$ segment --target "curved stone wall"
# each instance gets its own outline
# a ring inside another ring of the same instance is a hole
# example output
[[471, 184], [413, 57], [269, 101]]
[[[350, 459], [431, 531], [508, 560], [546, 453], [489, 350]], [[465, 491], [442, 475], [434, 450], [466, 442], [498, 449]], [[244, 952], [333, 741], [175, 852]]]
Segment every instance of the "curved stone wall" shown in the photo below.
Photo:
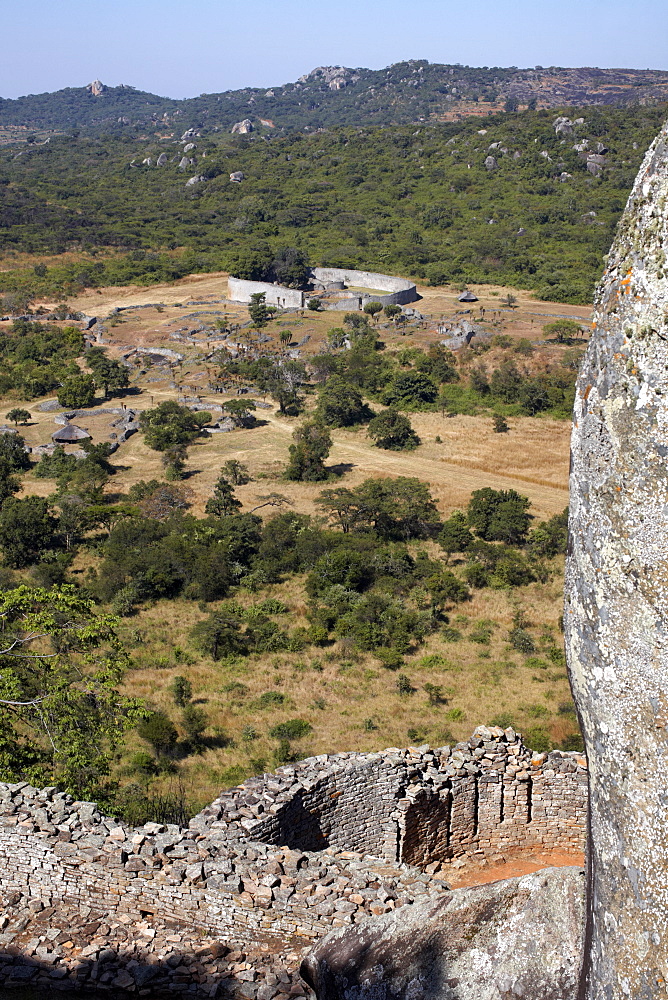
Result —
[[[369, 301], [379, 301], [382, 305], [395, 304], [403, 305], [417, 300], [418, 296], [415, 284], [403, 278], [366, 271], [331, 268], [315, 268], [310, 272], [315, 281], [323, 285], [335, 284], [384, 292], [384, 294], [352, 294], [327, 304], [327, 308], [343, 310], [360, 309]], [[299, 290], [267, 282], [251, 281], [228, 276], [228, 298], [233, 302], [249, 303], [253, 294], [264, 293], [266, 303], [281, 308], [304, 308], [309, 295]]]
[[[248, 949], [250, 943], [272, 942], [270, 949], [290, 949], [289, 941], [313, 942], [331, 930], [405, 905], [439, 899], [448, 888], [435, 874], [459, 859], [490, 860], [524, 848], [582, 850], [587, 807], [587, 773], [584, 758], [572, 753], [532, 754], [512, 730], [479, 727], [468, 742], [436, 749], [425, 747], [315, 757], [248, 781], [222, 795], [191, 820], [187, 829], [150, 822], [135, 830], [100, 813], [95, 803], [79, 802], [53, 788], [38, 790], [24, 783], [0, 784], [0, 896], [6, 906], [22, 906], [7, 961], [17, 976], [31, 967], [21, 964], [21, 946], [43, 959], [54, 975], [82, 984], [100, 973], [92, 954], [113, 954], [103, 944], [65, 953], [62, 948], [56, 953], [30, 930], [30, 914], [68, 914], [61, 938], [66, 941], [74, 923], [85, 938], [88, 914], [99, 914], [112, 937], [127, 928], [139, 927], [136, 947], [160, 960], [169, 944], [169, 927], [179, 927], [178, 941], [193, 943], [203, 934], [232, 948]], [[170, 989], [186, 981], [168, 965], [165, 974], [176, 977]], [[151, 953], [152, 927], [162, 928]], [[126, 971], [114, 985], [134, 982]], [[8, 936], [0, 933], [0, 947]]]
[[324, 284], [335, 282], [343, 282], [345, 286], [350, 286], [383, 291], [387, 293], [380, 296], [376, 295], [362, 296], [364, 301], [380, 301], [383, 305], [390, 304], [404, 305], [417, 300], [418, 296], [415, 284], [406, 279], [363, 270], [333, 268], [315, 267], [312, 272], [315, 279]]

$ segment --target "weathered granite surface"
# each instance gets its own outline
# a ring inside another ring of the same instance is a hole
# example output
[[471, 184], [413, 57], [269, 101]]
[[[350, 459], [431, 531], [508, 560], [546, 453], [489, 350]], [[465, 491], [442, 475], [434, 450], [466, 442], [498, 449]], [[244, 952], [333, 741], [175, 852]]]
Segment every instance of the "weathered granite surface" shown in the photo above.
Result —
[[513, 997], [528, 1000], [572, 1000], [575, 996], [580, 966], [584, 909], [584, 877], [580, 868], [548, 868], [529, 876], [454, 891], [434, 903], [372, 920], [328, 935], [302, 963], [301, 976], [316, 992], [318, 1000], [471, 1000], [500, 1000]]
[[567, 566], [565, 618], [570, 676], [590, 762], [591, 841], [589, 851], [588, 945], [581, 996], [596, 1000], [665, 996], [668, 977], [668, 277], [668, 125], [663, 128], [644, 159], [618, 231], [596, 299], [595, 328], [578, 383], [572, 442], [570, 553]]

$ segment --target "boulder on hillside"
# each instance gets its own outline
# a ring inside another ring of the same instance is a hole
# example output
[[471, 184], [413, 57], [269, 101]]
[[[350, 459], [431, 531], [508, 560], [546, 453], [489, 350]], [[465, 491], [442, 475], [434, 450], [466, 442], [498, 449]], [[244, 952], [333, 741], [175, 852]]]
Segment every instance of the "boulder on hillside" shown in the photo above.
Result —
[[498, 169], [498, 163], [494, 156], [488, 155], [485, 160], [484, 163], [485, 168], [490, 172]]
[[581, 959], [584, 918], [584, 878], [581, 868], [549, 868], [519, 878], [458, 890], [430, 904], [403, 906], [388, 914], [328, 934], [303, 961], [300, 972], [319, 1000], [502, 1000], [520, 998], [527, 1000], [575, 1000]]
[[242, 121], [238, 122], [233, 125], [231, 132], [233, 134], [246, 134], [251, 132], [255, 129], [250, 119], [245, 119]]
[[166, 153], [162, 152], [158, 157], [156, 161], [156, 166], [161, 167], [167, 164], [168, 160]]

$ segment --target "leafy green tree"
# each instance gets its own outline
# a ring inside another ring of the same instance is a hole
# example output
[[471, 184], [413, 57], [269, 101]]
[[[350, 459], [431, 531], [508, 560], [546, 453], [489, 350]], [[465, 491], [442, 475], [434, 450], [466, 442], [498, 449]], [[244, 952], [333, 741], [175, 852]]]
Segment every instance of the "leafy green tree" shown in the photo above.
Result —
[[6, 418], [18, 425], [19, 422], [26, 424], [31, 418], [31, 412], [23, 408], [13, 408], [6, 414]]
[[383, 311], [386, 317], [394, 322], [396, 317], [400, 315], [402, 311], [401, 306], [391, 303], [384, 306]]
[[231, 417], [237, 427], [249, 427], [253, 425], [255, 421], [254, 414], [257, 408], [254, 402], [248, 399], [233, 399], [224, 403], [222, 408], [225, 413]]
[[233, 275], [244, 280], [259, 281], [267, 279], [274, 255], [268, 243], [261, 241], [246, 246], [238, 244], [230, 259], [229, 269]]
[[266, 293], [262, 292], [258, 292], [251, 295], [248, 309], [250, 318], [253, 324], [257, 329], [261, 329], [269, 323], [277, 309], [266, 305]]
[[546, 338], [550, 339], [555, 338], [559, 343], [566, 342], [582, 336], [582, 325], [576, 321], [565, 319], [560, 319], [544, 325], [542, 329]]
[[511, 544], [522, 544], [526, 539], [532, 517], [529, 512], [530, 500], [513, 490], [494, 490], [488, 486], [472, 493], [467, 509], [467, 516], [469, 523], [480, 537], [486, 541], [501, 541]]
[[241, 630], [239, 620], [231, 613], [223, 609], [212, 614], [202, 621], [196, 624], [191, 631], [191, 639], [196, 649], [209, 656], [215, 661], [219, 660], [228, 655], [238, 653], [245, 653], [247, 649], [246, 642]]
[[222, 470], [222, 474], [228, 481], [234, 485], [243, 485], [251, 481], [247, 466], [235, 459], [230, 459], [224, 463]]
[[162, 452], [176, 446], [187, 446], [201, 434], [203, 428], [211, 419], [211, 414], [205, 411], [194, 412], [174, 401], [164, 401], [156, 408], [143, 411], [140, 417], [140, 425], [145, 435], [146, 444], [153, 449]]
[[205, 514], [219, 517], [228, 516], [236, 513], [242, 506], [241, 502], [235, 497], [233, 487], [222, 472], [215, 485], [213, 495], [207, 502], [205, 508]]
[[317, 312], [321, 310], [322, 304], [320, 298], [313, 297], [308, 300], [307, 304], [307, 308], [311, 311]]
[[189, 680], [181, 675], [177, 675], [173, 680], [171, 686], [171, 691], [175, 704], [179, 707], [183, 708], [192, 699], [192, 686]]
[[208, 723], [208, 718], [205, 710], [198, 706], [191, 704], [187, 704], [182, 711], [181, 722], [193, 749], [199, 751], [204, 747], [203, 735]]
[[381, 302], [376, 301], [372, 301], [365, 304], [363, 308], [363, 312], [373, 318], [382, 311], [383, 307]]
[[351, 426], [369, 419], [370, 411], [363, 399], [362, 394], [357, 387], [334, 373], [327, 381], [319, 393], [316, 414], [317, 418], [324, 424], [334, 427], [340, 427]]
[[293, 288], [301, 288], [309, 279], [310, 271], [307, 257], [303, 251], [294, 247], [286, 247], [279, 249], [271, 265], [271, 271], [272, 279], [281, 285]]
[[100, 348], [93, 347], [86, 352], [86, 361], [93, 374], [97, 386], [103, 389], [105, 397], [109, 396], [110, 390], [118, 391], [126, 389], [129, 385], [129, 372], [127, 367], [117, 360], [108, 358], [105, 351]]
[[529, 549], [532, 555], [541, 558], [551, 558], [557, 555], [566, 553], [568, 538], [568, 507], [563, 512], [538, 525], [529, 535], [528, 540]]
[[51, 514], [48, 501], [39, 497], [31, 496], [24, 499], [9, 497], [5, 500], [0, 511], [0, 546], [6, 564], [15, 568], [20, 568], [37, 561], [46, 550], [53, 548], [56, 543], [55, 531], [56, 523]]
[[28, 781], [38, 786], [54, 783], [80, 798], [95, 796], [110, 768], [111, 760], [127, 729], [135, 724], [143, 711], [140, 701], [122, 696], [119, 691], [128, 660], [117, 633], [115, 618], [97, 615], [92, 600], [82, 597], [71, 585], [49, 589], [22, 587], [0, 593], [0, 617], [3, 639], [0, 649], [0, 777], [6, 781]]
[[327, 472], [324, 463], [329, 454], [332, 444], [331, 436], [328, 429], [317, 419], [305, 420], [293, 433], [293, 443], [289, 448], [289, 459], [285, 473], [286, 478], [295, 481], [320, 481], [327, 478]]
[[438, 394], [438, 389], [432, 378], [422, 373], [414, 371], [398, 372], [382, 395], [382, 401], [387, 405], [395, 406], [399, 408], [421, 407], [434, 403]]
[[68, 377], [58, 391], [57, 398], [61, 406], [74, 409], [90, 407], [94, 403], [95, 393], [95, 381], [92, 375], [82, 374]]
[[468, 551], [474, 540], [473, 536], [469, 528], [467, 518], [463, 512], [457, 510], [444, 522], [437, 541], [449, 557], [455, 553], [462, 553]]
[[256, 373], [256, 384], [261, 391], [269, 393], [279, 406], [279, 412], [283, 415], [297, 415], [301, 410], [303, 401], [300, 392], [301, 387], [308, 382], [308, 375], [303, 363], [293, 360], [272, 364]]
[[292, 332], [289, 330], [282, 330], [279, 335], [279, 339], [280, 343], [287, 347], [291, 343], [292, 339]]
[[29, 455], [26, 450], [24, 438], [20, 435], [15, 433], [0, 434], [0, 474], [23, 471], [30, 469], [31, 463]]
[[176, 728], [167, 715], [161, 711], [154, 711], [140, 721], [137, 730], [140, 737], [150, 744], [158, 756], [172, 752], [176, 744], [178, 736]]
[[427, 577], [424, 584], [431, 596], [433, 609], [441, 611], [447, 607], [469, 599], [470, 595], [468, 588], [456, 575], [449, 570], [445, 570]]
[[429, 492], [428, 486], [417, 478], [399, 477], [390, 479], [368, 479], [353, 489], [340, 487], [323, 491], [315, 501], [345, 533], [353, 531], [373, 531], [381, 537], [387, 539], [427, 538], [436, 534], [441, 526], [440, 518], [434, 501]]
[[375, 416], [370, 422], [367, 431], [368, 436], [373, 439], [375, 446], [381, 448], [389, 450], [414, 450], [420, 443], [420, 438], [414, 430], [408, 418], [393, 408], [388, 408]]

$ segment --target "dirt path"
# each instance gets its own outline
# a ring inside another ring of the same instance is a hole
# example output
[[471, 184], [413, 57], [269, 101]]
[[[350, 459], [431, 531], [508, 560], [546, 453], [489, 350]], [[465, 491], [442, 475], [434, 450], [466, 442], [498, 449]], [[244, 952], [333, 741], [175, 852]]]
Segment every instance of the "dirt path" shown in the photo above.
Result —
[[[329, 458], [332, 464], [352, 463], [365, 474], [384, 474], [388, 476], [416, 476], [428, 482], [437, 493], [439, 485], [450, 490], [454, 487], [466, 494], [486, 486], [500, 490], [515, 489], [519, 492], [528, 495], [536, 511], [547, 516], [561, 512], [568, 503], [568, 488], [548, 486], [534, 482], [528, 477], [507, 477], [478, 468], [472, 468], [445, 460], [416, 459], [413, 453], [390, 452], [336, 438], [336, 431], [333, 435], [334, 444]], [[265, 412], [262, 417], [274, 427], [286, 434], [292, 434], [293, 427]]]
[[584, 866], [584, 854], [579, 852], [554, 851], [538, 851], [509, 857], [508, 859], [489, 864], [483, 867], [475, 866], [467, 866], [460, 869], [442, 870], [436, 877], [445, 879], [452, 889], [486, 884], [505, 879], [522, 876], [549, 867], [573, 866], [580, 867]]

